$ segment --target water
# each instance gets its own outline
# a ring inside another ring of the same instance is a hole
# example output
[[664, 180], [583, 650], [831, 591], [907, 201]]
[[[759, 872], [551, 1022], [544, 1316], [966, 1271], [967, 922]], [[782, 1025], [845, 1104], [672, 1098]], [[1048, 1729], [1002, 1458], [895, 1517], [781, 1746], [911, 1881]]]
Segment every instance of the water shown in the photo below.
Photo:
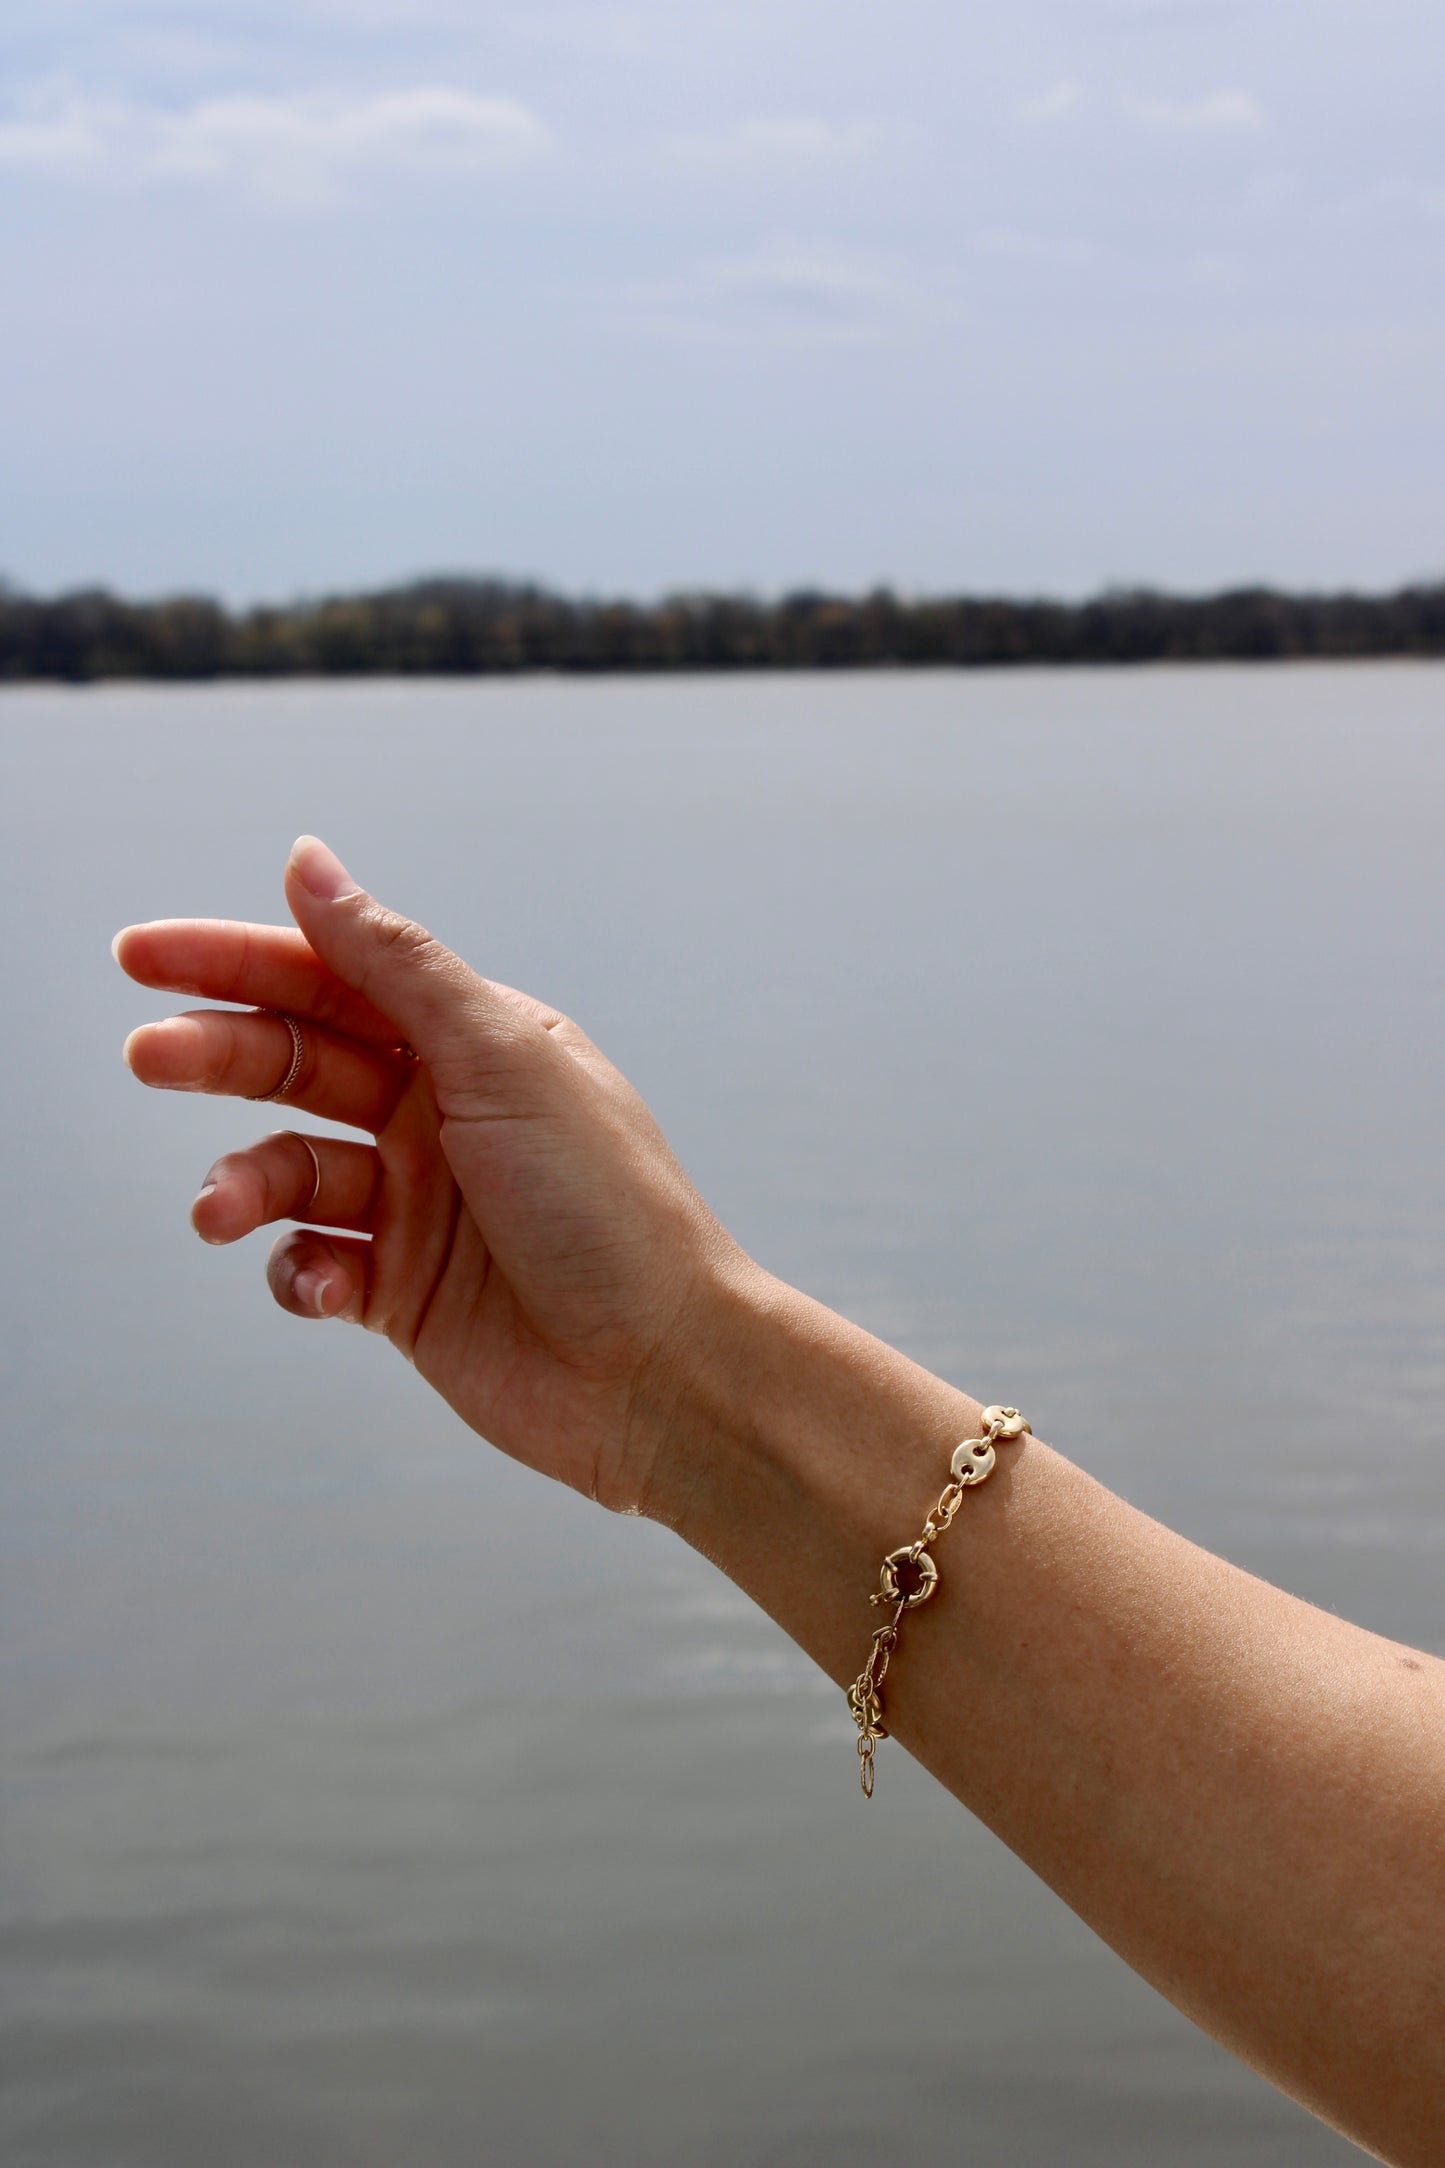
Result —
[[383, 1343], [282, 1317], [263, 1289], [264, 1239], [218, 1254], [189, 1234], [188, 1200], [216, 1151], [273, 1125], [268, 1109], [143, 1093], [118, 1062], [123, 1031], [168, 1005], [120, 980], [107, 941], [122, 921], [179, 912], [275, 917], [290, 837], [314, 827], [380, 895], [424, 918], [483, 968], [569, 1008], [643, 1088], [710, 1202], [763, 1261], [982, 1395], [1018, 1400], [1048, 1439], [1193, 1539], [1382, 1632], [1444, 1652], [1445, 1194], [1440, 1159], [1445, 672], [1390, 666], [1178, 672], [21, 692], [4, 696], [8, 1211], [3, 1556], [5, 2110], [8, 2168], [474, 2168], [839, 2168], [920, 2160], [1316, 2168], [1359, 2157], [1194, 2032], [895, 1747], [873, 1809], [860, 1806], [843, 1700], [727, 1583], [657, 1528], [607, 1519], [467, 1435]]

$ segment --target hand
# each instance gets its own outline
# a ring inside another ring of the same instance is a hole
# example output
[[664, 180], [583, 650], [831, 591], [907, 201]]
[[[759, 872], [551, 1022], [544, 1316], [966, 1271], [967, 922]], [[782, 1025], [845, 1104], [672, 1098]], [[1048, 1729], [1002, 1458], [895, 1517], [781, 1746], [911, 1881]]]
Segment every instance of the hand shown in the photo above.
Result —
[[303, 1063], [284, 1104], [371, 1133], [372, 1145], [282, 1131], [218, 1160], [192, 1209], [196, 1230], [211, 1243], [233, 1242], [264, 1223], [289, 1218], [352, 1231], [341, 1237], [303, 1226], [279, 1238], [267, 1268], [276, 1302], [299, 1317], [347, 1319], [386, 1334], [473, 1429], [517, 1457], [620, 1510], [641, 1511], [674, 1384], [712, 1299], [754, 1270], [691, 1187], [640, 1097], [571, 1020], [526, 995], [480, 978], [420, 927], [386, 910], [356, 886], [324, 844], [302, 837], [286, 870], [286, 896], [299, 930], [180, 919], [127, 928], [116, 940], [117, 960], [140, 984], [255, 1006], [251, 1014], [205, 1009], [136, 1030], [125, 1057], [142, 1083], [248, 1097], [276, 1088], [294, 1051], [282, 1010], [303, 1028]]

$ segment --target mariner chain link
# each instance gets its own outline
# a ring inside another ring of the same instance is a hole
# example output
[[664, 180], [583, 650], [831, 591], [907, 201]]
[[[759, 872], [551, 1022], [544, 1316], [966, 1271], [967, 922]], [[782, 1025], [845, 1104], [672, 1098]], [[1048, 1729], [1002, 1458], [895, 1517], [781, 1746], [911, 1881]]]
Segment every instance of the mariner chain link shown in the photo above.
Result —
[[1032, 1428], [1016, 1408], [991, 1405], [982, 1411], [980, 1435], [960, 1442], [950, 1460], [950, 1479], [930, 1511], [918, 1539], [888, 1554], [883, 1563], [879, 1589], [868, 1599], [872, 1605], [890, 1607], [893, 1615], [873, 1633], [865, 1667], [847, 1691], [848, 1704], [859, 1733], [856, 1743], [862, 1792], [867, 1799], [873, 1797], [875, 1743], [887, 1737], [881, 1688], [898, 1638], [903, 1614], [929, 1600], [939, 1584], [939, 1568], [927, 1547], [953, 1523], [967, 1489], [985, 1481], [995, 1466], [995, 1443], [1028, 1434]]

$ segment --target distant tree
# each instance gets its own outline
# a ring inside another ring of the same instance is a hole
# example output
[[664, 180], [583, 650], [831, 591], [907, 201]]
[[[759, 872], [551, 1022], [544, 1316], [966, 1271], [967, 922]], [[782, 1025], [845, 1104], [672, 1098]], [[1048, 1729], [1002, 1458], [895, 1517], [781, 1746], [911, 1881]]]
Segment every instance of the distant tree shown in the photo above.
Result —
[[1388, 595], [1290, 595], [1256, 585], [1191, 599], [1143, 589], [1112, 589], [1081, 604], [982, 596], [904, 600], [882, 586], [857, 599], [804, 588], [771, 603], [746, 595], [685, 591], [648, 606], [619, 599], [567, 599], [528, 583], [435, 576], [390, 589], [229, 613], [209, 597], [184, 595], [134, 604], [94, 588], [40, 601], [0, 580], [0, 679], [84, 681], [100, 678], [206, 679], [222, 675], [489, 674], [545, 669], [573, 672], [858, 668], [887, 665], [980, 667], [1445, 654], [1445, 583], [1419, 584]]

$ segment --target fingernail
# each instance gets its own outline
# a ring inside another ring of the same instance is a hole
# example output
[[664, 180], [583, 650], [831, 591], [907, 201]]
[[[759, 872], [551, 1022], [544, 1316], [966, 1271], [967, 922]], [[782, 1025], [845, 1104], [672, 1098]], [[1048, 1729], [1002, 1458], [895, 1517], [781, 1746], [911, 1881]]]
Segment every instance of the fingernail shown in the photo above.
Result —
[[332, 1283], [330, 1277], [322, 1270], [315, 1268], [306, 1268], [296, 1274], [293, 1284], [293, 1290], [299, 1302], [318, 1316], [325, 1315], [324, 1302]]
[[202, 1239], [216, 1246], [223, 1246], [225, 1237], [204, 1234], [197, 1224], [197, 1214], [205, 1199], [212, 1195], [217, 1187], [216, 1183], [208, 1181], [199, 1190], [191, 1208], [190, 1219], [194, 1230], [202, 1235]]
[[123, 1060], [128, 1068], [133, 1068], [131, 1057], [131, 1051], [134, 1041], [143, 1027], [136, 1027], [127, 1036], [123, 1044], [122, 1053]]
[[120, 946], [124, 933], [129, 928], [123, 928], [113, 937], [111, 945], [111, 954], [118, 964], [120, 960]]
[[302, 835], [292, 846], [291, 861], [303, 886], [319, 900], [334, 901], [356, 894], [359, 888], [337, 858], [322, 841], [309, 835]]

